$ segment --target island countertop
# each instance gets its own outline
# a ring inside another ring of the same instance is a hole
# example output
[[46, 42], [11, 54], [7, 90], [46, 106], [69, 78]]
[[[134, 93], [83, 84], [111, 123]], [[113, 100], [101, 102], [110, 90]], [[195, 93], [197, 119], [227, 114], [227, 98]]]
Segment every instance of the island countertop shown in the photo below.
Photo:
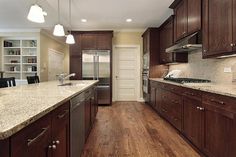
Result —
[[0, 91], [0, 140], [5, 139], [9, 137], [22, 129], [45, 115], [53, 110], [65, 102], [70, 100], [71, 98], [89, 88], [99, 82], [94, 80], [88, 81], [80, 80], [82, 81], [67, 81], [73, 84], [70, 86], [58, 86], [58, 81], [45, 82], [37, 84], [25, 85], [15, 87], [7, 88], [1, 88]]

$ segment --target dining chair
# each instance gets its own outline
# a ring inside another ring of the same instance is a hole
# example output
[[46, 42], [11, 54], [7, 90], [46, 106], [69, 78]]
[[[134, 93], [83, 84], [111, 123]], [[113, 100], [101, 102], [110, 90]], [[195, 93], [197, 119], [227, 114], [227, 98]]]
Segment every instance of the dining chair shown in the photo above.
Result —
[[3, 88], [16, 86], [15, 78], [14, 77], [10, 77], [8, 78], [0, 78], [0, 88]]
[[35, 76], [27, 76], [27, 80], [28, 84], [31, 84], [40, 83], [39, 77], [37, 75]]

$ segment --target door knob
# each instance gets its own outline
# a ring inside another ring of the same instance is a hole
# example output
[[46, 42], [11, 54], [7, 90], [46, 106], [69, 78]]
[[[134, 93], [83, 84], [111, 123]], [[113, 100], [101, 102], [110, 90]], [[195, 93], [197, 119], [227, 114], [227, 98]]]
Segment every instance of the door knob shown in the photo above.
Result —
[[114, 76], [116, 77], [117, 80], [118, 78], [118, 76]]

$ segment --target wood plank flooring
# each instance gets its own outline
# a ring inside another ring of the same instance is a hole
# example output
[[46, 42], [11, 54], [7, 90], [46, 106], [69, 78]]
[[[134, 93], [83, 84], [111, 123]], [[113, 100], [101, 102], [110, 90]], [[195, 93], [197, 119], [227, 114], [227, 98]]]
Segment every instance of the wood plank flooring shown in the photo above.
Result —
[[191, 148], [188, 143], [184, 141], [172, 126], [171, 126], [164, 120], [157, 115], [149, 106], [142, 103], [134, 102], [115, 102], [112, 106], [106, 107], [99, 107], [99, 109], [95, 125], [89, 137], [84, 150], [82, 157], [199, 157], [200, 155]]

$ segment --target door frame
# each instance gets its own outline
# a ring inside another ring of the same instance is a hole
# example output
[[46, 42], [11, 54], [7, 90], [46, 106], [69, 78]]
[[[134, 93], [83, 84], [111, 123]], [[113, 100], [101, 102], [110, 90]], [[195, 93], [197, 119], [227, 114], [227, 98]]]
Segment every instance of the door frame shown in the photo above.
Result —
[[116, 57], [117, 59], [117, 53], [116, 49], [119, 48], [132, 48], [137, 49], [137, 55], [136, 53], [137, 61], [137, 66], [136, 73], [138, 77], [137, 76], [136, 87], [136, 101], [143, 101], [143, 99], [141, 93], [141, 61], [142, 54], [141, 53], [141, 49], [140, 45], [113, 45], [113, 53], [112, 57], [113, 67], [113, 78], [112, 76], [113, 84], [112, 100], [113, 102], [117, 101], [117, 91], [116, 93], [117, 87], [116, 75], [117, 71], [117, 62]]

